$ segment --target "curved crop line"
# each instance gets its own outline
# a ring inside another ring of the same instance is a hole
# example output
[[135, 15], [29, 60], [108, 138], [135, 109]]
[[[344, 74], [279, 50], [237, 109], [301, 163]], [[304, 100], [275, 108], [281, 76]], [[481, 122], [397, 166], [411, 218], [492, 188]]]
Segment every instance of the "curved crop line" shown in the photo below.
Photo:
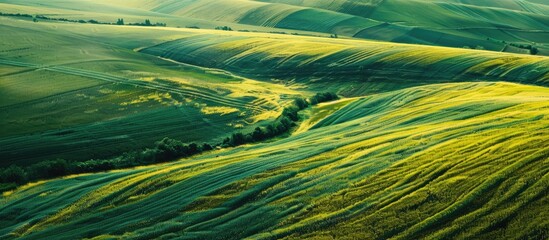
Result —
[[486, 191], [498, 185], [510, 174], [516, 171], [526, 165], [533, 162], [545, 159], [545, 158], [549, 153], [549, 147], [538, 151], [534, 154], [505, 168], [494, 174], [473, 190], [461, 198], [461, 199], [442, 211], [432, 216], [413, 226], [395, 237], [394, 239], [408, 239], [413, 238], [420, 232], [425, 230], [455, 214], [479, 197]]
[[56, 72], [91, 78], [114, 83], [119, 83], [166, 92], [175, 94], [188, 95], [197, 97], [221, 104], [238, 108], [250, 108], [260, 112], [265, 111], [261, 107], [247, 104], [242, 101], [230, 98], [223, 97], [202, 91], [200, 91], [189, 89], [174, 88], [168, 85], [156, 82], [147, 82], [129, 79], [106, 74], [88, 70], [78, 69], [61, 66], [44, 66], [36, 64], [24, 63], [0, 59], [0, 64], [30, 67]]

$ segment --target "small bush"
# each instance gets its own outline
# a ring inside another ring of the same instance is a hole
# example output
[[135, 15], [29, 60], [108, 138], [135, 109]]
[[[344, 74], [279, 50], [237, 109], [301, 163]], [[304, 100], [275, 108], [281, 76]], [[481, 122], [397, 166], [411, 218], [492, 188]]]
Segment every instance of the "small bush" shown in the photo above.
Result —
[[57, 160], [52, 160], [40, 162], [36, 164], [30, 166], [28, 169], [29, 176], [32, 176], [33, 179], [45, 179], [57, 177], [67, 175], [69, 172], [69, 166], [66, 160], [62, 159], [55, 159]]
[[531, 55], [537, 55], [539, 52], [538, 48], [536, 47], [531, 47], [530, 52]]
[[230, 27], [226, 26], [219, 26], [214, 28], [217, 30], [232, 31], [234, 30]]
[[8, 183], [23, 184], [27, 182], [27, 173], [20, 167], [15, 165], [11, 165], [11, 166], [7, 168], [2, 171], [0, 171], [0, 180], [4, 183]]
[[324, 92], [322, 93], [318, 93], [309, 99], [309, 103], [312, 105], [315, 105], [319, 103], [336, 100], [340, 98], [337, 95], [337, 94], [330, 92]]
[[296, 106], [301, 110], [306, 108], [310, 105], [309, 104], [305, 99], [301, 98], [298, 98], [294, 100], [294, 105]]
[[[181, 141], [169, 138], [165, 138], [155, 143], [154, 148], [147, 148], [142, 150], [129, 152], [115, 158], [110, 159], [94, 160], [94, 159], [82, 162], [68, 162], [63, 159], [50, 160], [37, 163], [25, 168], [13, 165], [5, 169], [0, 169], [0, 191], [4, 191], [8, 189], [13, 189], [15, 185], [20, 185], [34, 180], [54, 178], [70, 174], [95, 172], [136, 166], [150, 163], [171, 161], [201, 153], [205, 151], [214, 150], [213, 146], [207, 143], [200, 145], [193, 143], [186, 145]], [[261, 141], [286, 133], [296, 125], [295, 122], [299, 120], [298, 112], [316, 103], [338, 99], [337, 94], [327, 92], [325, 93], [318, 93], [307, 101], [301, 98], [295, 99], [292, 104], [284, 109], [279, 117], [273, 122], [265, 126], [257, 127], [252, 132], [244, 134], [240, 132], [234, 133], [223, 140], [222, 146], [238, 146], [246, 143], [257, 142]]]
[[201, 147], [201, 150], [204, 151], [209, 151], [214, 149], [211, 145], [207, 143], [203, 143]]

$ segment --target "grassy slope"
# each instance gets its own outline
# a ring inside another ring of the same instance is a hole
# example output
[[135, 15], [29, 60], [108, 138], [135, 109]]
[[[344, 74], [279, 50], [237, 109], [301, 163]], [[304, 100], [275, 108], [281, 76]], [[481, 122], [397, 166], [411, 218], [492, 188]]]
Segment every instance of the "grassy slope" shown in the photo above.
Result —
[[146, 19], [150, 19], [153, 23], [158, 22], [166, 23], [171, 26], [199, 26], [211, 28], [217, 26], [210, 21], [191, 18], [177, 17], [159, 13], [144, 10], [136, 8], [132, 8], [117, 6], [110, 4], [104, 4], [94, 1], [75, 1], [71, 2], [63, 1], [48, 1], [47, 3], [29, 0], [23, 1], [2, 0], [0, 4], [3, 13], [25, 13], [34, 15], [37, 14], [53, 17], [63, 17], [68, 19], [83, 20], [88, 20], [93, 19], [104, 22], [115, 22], [119, 18], [124, 18], [126, 23], [137, 22], [142, 22]]
[[[220, 151], [168, 164], [78, 176], [30, 184], [0, 197], [0, 238], [42, 239], [54, 236], [58, 238], [111, 237], [146, 239], [155, 237], [224, 239], [250, 237], [255, 239], [288, 238], [419, 238], [544, 238], [549, 232], [548, 211], [549, 106], [547, 58], [466, 50], [360, 41], [198, 30], [188, 30], [53, 23], [32, 23], [0, 18], [9, 44], [0, 46], [0, 76], [3, 125], [19, 133], [0, 139], [2, 146], [11, 146], [23, 155], [39, 157], [47, 151], [40, 149], [35, 155], [25, 148], [53, 142], [50, 151], [58, 153], [67, 149], [66, 142], [88, 147], [87, 137], [103, 144], [101, 151], [108, 151], [130, 132], [131, 143], [141, 143], [154, 136], [200, 130], [195, 136], [209, 138], [217, 134], [211, 128], [242, 119], [229, 115], [211, 117], [221, 122], [207, 122], [204, 105], [229, 106], [249, 111], [248, 121], [272, 117], [284, 97], [299, 92], [269, 83], [240, 78], [223, 71], [176, 64], [132, 51], [150, 46], [142, 51], [208, 67], [217, 67], [260, 78], [275, 78], [297, 88], [306, 87], [315, 90], [338, 90], [347, 95], [369, 95], [307, 110], [309, 118], [293, 136], [274, 142]], [[536, 84], [540, 86], [488, 82], [429, 84], [439, 82], [495, 79]], [[189, 105], [177, 97], [183, 89], [193, 97]], [[63, 1], [50, 1], [54, 10]], [[37, 2], [25, 0], [20, 3], [32, 6]], [[197, 127], [197, 121], [205, 124], [204, 131]], [[256, 111], [250, 105], [267, 106]], [[150, 81], [158, 76], [169, 81]], [[89, 7], [101, 7], [91, 0]], [[67, 151], [66, 156], [83, 154]], [[116, 17], [117, 10], [105, 18]], [[311, 70], [321, 73], [310, 77]], [[31, 136], [25, 133], [45, 131]], [[264, 99], [250, 99], [258, 94]], [[29, 88], [34, 94], [23, 94]]]
[[[196, 18], [151, 11], [148, 9], [153, 7], [146, 3], [135, 1], [109, 1], [73, 0], [69, 1], [57, 0], [50, 1], [46, 4], [40, 1], [32, 0], [18, 1], [4, 0], [0, 2], [1, 13], [22, 13], [34, 15], [42, 15], [54, 18], [65, 18], [75, 20], [88, 20], [93, 19], [102, 22], [108, 22], [112, 23], [116, 22], [118, 18], [123, 18], [126, 24], [131, 23], [143, 23], [145, 19], [149, 19], [153, 23], [159, 22], [165, 23], [170, 27], [184, 28], [189, 27], [196, 27], [206, 29], [213, 29], [218, 26], [230, 25], [234, 30], [243, 30], [263, 32], [279, 31], [270, 27], [266, 27], [230, 22], [214, 21], [210, 19]], [[297, 33], [306, 35], [327, 36], [327, 34], [296, 30], [291, 33]]]
[[[189, 142], [217, 141], [239, 127], [249, 128], [259, 121], [274, 118], [280, 109], [279, 104], [285, 101], [281, 95], [297, 93], [275, 85], [241, 78], [222, 71], [182, 65], [134, 52], [133, 48], [154, 44], [163, 40], [161, 31], [151, 31], [137, 27], [97, 26], [86, 24], [38, 23], [2, 18], [1, 31], [6, 34], [2, 38], [5, 43], [0, 48], [0, 64], [3, 70], [0, 79], [0, 116], [2, 127], [0, 131], [1, 155], [4, 156], [0, 166], [6, 166], [16, 162], [24, 165], [46, 159], [62, 158], [81, 160], [111, 156], [132, 149], [147, 146], [165, 137], [177, 138]], [[132, 38], [124, 38], [124, 32], [134, 32]], [[177, 30], [168, 35], [177, 35]]]
[[[431, 1], [421, 0], [356, 1], [352, 0], [322, 1], [272, 0], [261, 1], [241, 0], [219, 1], [210, 0], [190, 1], [160, 1], [156, 0], [124, 1], [50, 1], [46, 4], [35, 0], [16, 1], [4, 0], [3, 11], [49, 14], [75, 19], [86, 17], [112, 22], [121, 16], [128, 22], [142, 22], [144, 18], [150, 18], [154, 22], [165, 22], [172, 26], [199, 26], [203, 28], [212, 28], [216, 26], [229, 25], [235, 29], [243, 29], [255, 31], [285, 31], [272, 28], [292, 29], [292, 32], [308, 31], [312, 32], [335, 33], [339, 35], [396, 42], [456, 47], [483, 48], [488, 50], [501, 51], [506, 45], [503, 41], [521, 44], [529, 44], [536, 43], [541, 55], [549, 55], [549, 17], [546, 13], [549, 9], [547, 5], [516, 0], [499, 1], [495, 5], [493, 1], [474, 2], [463, 0]], [[424, 14], [416, 15], [418, 9], [426, 10]]]
[[[379, 22], [347, 14], [316, 8], [312, 8], [282, 4], [263, 3], [254, 1], [241, 0], [216, 1], [212, 0], [190, 1], [171, 1], [140, 1], [143, 3], [140, 7], [147, 10], [178, 16], [214, 20], [224, 22], [245, 24], [259, 26], [291, 29], [330, 33], [335, 32], [352, 36], [362, 29], [376, 25]], [[117, 4], [124, 6], [133, 5], [131, 1], [122, 1]]]
[[[260, 26], [333, 33], [345, 36], [405, 43], [414, 43], [443, 46], [476, 48], [481, 47], [488, 50], [500, 51], [506, 46], [502, 41], [526, 44], [536, 43], [542, 54], [548, 54], [549, 18], [547, 12], [549, 8], [545, 5], [515, 0], [500, 1], [496, 4], [492, 1], [471, 2], [454, 0], [450, 1], [401, 0], [371, 1], [338, 0], [334, 1], [269, 0], [259, 1], [242, 0], [220, 1], [207, 0], [195, 1], [173, 1], [141, 0], [138, 5], [133, 1], [118, 1], [118, 6], [130, 6], [170, 15], [205, 19]], [[418, 8], [426, 12], [418, 15]], [[486, 40], [488, 37], [498, 41]]]
[[[185, 141], [205, 141], [221, 137], [240, 126], [274, 117], [280, 103], [285, 97], [299, 92], [275, 84], [242, 79], [223, 71], [184, 66], [133, 51], [150, 45], [143, 52], [201, 66], [225, 69], [255, 78], [273, 79], [294, 87], [314, 91], [332, 90], [348, 96], [354, 96], [438, 82], [461, 81], [474, 79], [489, 80], [498, 79], [546, 86], [549, 76], [546, 70], [549, 63], [546, 58], [520, 55], [502, 55], [491, 52], [336, 39], [315, 38], [298, 36], [185, 29], [108, 26], [103, 25], [52, 23], [35, 23], [4, 18], [2, 29], [9, 33], [8, 44], [4, 45], [0, 57], [9, 60], [2, 63], [7, 72], [0, 78], [6, 87], [2, 89], [2, 122], [5, 126], [0, 142], [5, 146], [1, 152], [10, 159], [1, 163], [6, 166], [16, 161], [25, 164], [58, 157], [81, 160], [108, 156], [140, 146], [145, 146], [165, 136], [181, 138]], [[206, 115], [206, 107], [229, 106], [234, 113]], [[113, 143], [124, 143], [117, 149], [109, 148]], [[90, 143], [98, 149], [86, 150]], [[191, 122], [194, 133], [188, 135]], [[164, 79], [169, 81], [151, 81], [156, 78]], [[52, 77], [56, 78], [55, 84], [50, 83]], [[27, 94], [30, 88], [34, 94]], [[45, 69], [43, 63], [49, 63]]]
[[313, 129], [276, 142], [232, 149], [164, 165], [89, 175], [77, 176], [33, 184], [3, 197], [0, 209], [0, 236], [38, 239], [48, 236], [69, 238], [107, 236], [141, 239], [155, 237], [207, 238], [212, 239], [252, 237], [256, 239], [320, 237], [389, 238], [442, 238], [446, 236], [461, 238], [542, 238], [547, 234], [549, 223], [543, 213], [548, 211], [548, 161], [549, 93], [547, 88], [505, 83], [457, 83], [424, 86], [375, 95], [354, 101], [320, 121]]
[[[360, 1], [348, 0], [326, 1], [274, 0], [264, 0], [263, 2], [279, 3], [324, 9], [373, 20], [382, 23], [374, 27], [364, 29], [354, 35], [356, 37], [406, 43], [415, 43], [456, 47], [473, 47], [481, 46], [486, 49], [499, 51], [504, 44], [487, 41], [487, 37], [509, 42], [519, 42], [527, 44], [534, 42], [546, 52], [549, 33], [549, 21], [547, 13], [549, 9], [546, 5], [536, 4], [517, 0], [495, 1], [477, 1], [455, 0], [436, 1], [414, 0]], [[417, 14], [419, 9], [423, 14]]]
[[[120, 28], [116, 26], [92, 26], [82, 27], [78, 24], [54, 24], [55, 27], [74, 34], [88, 36], [98, 41], [128, 49], [138, 49], [142, 52], [165, 57], [186, 63], [207, 67], [220, 68], [255, 78], [279, 80], [296, 87], [309, 87], [315, 90], [334, 88], [333, 81], [337, 81], [343, 87], [337, 86], [334, 90], [339, 90], [346, 95], [355, 96], [370, 92], [384, 91], [436, 82], [460, 81], [473, 79], [490, 80], [496, 79], [545, 85], [549, 76], [546, 70], [548, 62], [546, 57], [492, 53], [492, 52], [387, 43], [366, 41], [319, 38], [273, 34], [218, 31], [196, 29], [150, 28]], [[433, 53], [426, 56], [425, 52]], [[249, 68], [252, 63], [255, 67]]]
[[484, 80], [502, 80], [547, 86], [549, 82], [549, 59], [545, 57], [497, 53], [486, 51], [447, 48], [366, 41], [315, 38], [298, 36], [276, 35], [268, 35], [226, 32], [203, 32], [201, 33], [142, 49], [142, 52], [196, 65], [220, 68], [259, 79], [277, 79], [292, 83], [303, 84], [313, 89], [334, 89], [347, 96], [358, 96], [368, 93], [391, 90], [437, 82]]

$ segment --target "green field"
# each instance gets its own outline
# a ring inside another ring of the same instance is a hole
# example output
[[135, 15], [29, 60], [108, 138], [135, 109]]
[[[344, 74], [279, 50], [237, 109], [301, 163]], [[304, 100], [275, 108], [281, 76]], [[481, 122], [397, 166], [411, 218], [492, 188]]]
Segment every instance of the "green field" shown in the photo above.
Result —
[[345, 236], [356, 238], [440, 238], [444, 236], [490, 238], [511, 238], [540, 237], [547, 233], [548, 221], [540, 212], [547, 212], [547, 177], [549, 93], [546, 88], [504, 83], [461, 83], [431, 85], [376, 95], [356, 100], [322, 120], [309, 131], [276, 142], [227, 150], [171, 164], [106, 173], [76, 176], [34, 184], [6, 195], [0, 215], [3, 227], [0, 233], [19, 238], [39, 239], [55, 234], [60, 238], [98, 237], [131, 238], [173, 237], [218, 239], [251, 237], [255, 239]]
[[[84, 160], [111, 157], [136, 148], [149, 146], [165, 137], [181, 139], [186, 142], [216, 142], [232, 132], [245, 130], [278, 114], [286, 97], [280, 95], [296, 95], [295, 91], [271, 84], [239, 77], [223, 71], [180, 64], [137, 53], [132, 50], [138, 46], [129, 39], [120, 38], [110, 39], [112, 33], [121, 30], [115, 26], [105, 26], [101, 36], [81, 35], [99, 31], [94, 28], [82, 28], [73, 24], [43, 23], [36, 24], [4, 18], [0, 30], [8, 34], [5, 40], [10, 42], [0, 48], [0, 64], [7, 72], [0, 76], [1, 123], [3, 127], [0, 132], [1, 154], [7, 158], [0, 166], [8, 166], [14, 163], [25, 165], [46, 159]], [[154, 32], [149, 34], [150, 38], [159, 37]], [[142, 34], [146, 29], [142, 29], [133, 34]], [[141, 40], [150, 44], [144, 36]], [[174, 30], [171, 35], [179, 34]]]
[[212, 0], [196, 1], [139, 1], [147, 4], [135, 4], [135, 1], [121, 1], [121, 5], [130, 5], [149, 11], [183, 17], [188, 17], [227, 22], [234, 24], [247, 24], [256, 26], [273, 27], [291, 30], [302, 30], [337, 34], [346, 36], [395, 42], [457, 47], [479, 48], [497, 51], [504, 50], [510, 43], [527, 44], [533, 43], [541, 49], [542, 54], [548, 55], [549, 21], [547, 14], [549, 8], [546, 4], [520, 0], [492, 1], [494, 0], [478, 1], [383, 0], [337, 0], [333, 1], [269, 0], [253, 1], [245, 0], [216, 1]]
[[118, 1], [90, 0], [0, 0], [0, 239], [549, 239], [549, 4], [541, 0], [202, 0], [122, 0]]
[[65, 17], [71, 19], [93, 18], [103, 21], [112, 21], [120, 16], [132, 22], [142, 21], [145, 16], [155, 21], [168, 23], [169, 26], [186, 27], [190, 26], [211, 29], [217, 26], [229, 25], [234, 29], [250, 31], [298, 33], [306, 34], [319, 33], [403, 43], [408, 43], [514, 52], [508, 48], [513, 44], [537, 46], [540, 55], [549, 55], [549, 26], [548, 5], [542, 1], [510, 0], [499, 1], [489, 0], [478, 1], [458, 0], [433, 1], [427, 0], [336, 0], [331, 1], [301, 0], [228, 0], [220, 1], [210, 0], [188, 1], [129, 0], [117, 1], [58, 1], [50, 1], [46, 4], [36, 0], [15, 1], [11, 0], [3, 0], [0, 4], [7, 12], [21, 12]]
[[[275, 79], [298, 84], [304, 84], [314, 89], [334, 88], [347, 96], [354, 96], [406, 87], [442, 82], [488, 80], [502, 80], [546, 86], [549, 82], [549, 76], [546, 70], [549, 66], [549, 61], [546, 57], [497, 53], [486, 51], [468, 50], [426, 46], [409, 45], [368, 41], [340, 40], [294, 36], [269, 36], [254, 34], [233, 33], [221, 34], [214, 37], [211, 33], [193, 35], [142, 49], [140, 52], [191, 64], [225, 69], [258, 79]], [[252, 63], [255, 68], [249, 68]]]

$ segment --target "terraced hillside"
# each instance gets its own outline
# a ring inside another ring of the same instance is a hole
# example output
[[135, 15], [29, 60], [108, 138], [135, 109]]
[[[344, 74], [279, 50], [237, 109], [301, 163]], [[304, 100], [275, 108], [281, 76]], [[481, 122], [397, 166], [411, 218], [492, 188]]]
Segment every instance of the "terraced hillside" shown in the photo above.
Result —
[[255, 239], [290, 239], [344, 237], [370, 239], [451, 238], [514, 239], [524, 238], [541, 239], [547, 236], [549, 225], [547, 216], [549, 176], [548, 162], [549, 92], [547, 88], [505, 83], [458, 83], [428, 85], [356, 99], [318, 122], [310, 130], [276, 142], [236, 148], [170, 164], [105, 173], [76, 176], [33, 184], [4, 195], [0, 212], [0, 234], [3, 238], [40, 239], [50, 236], [61, 238], [175, 238], [238, 239], [248, 237]]

